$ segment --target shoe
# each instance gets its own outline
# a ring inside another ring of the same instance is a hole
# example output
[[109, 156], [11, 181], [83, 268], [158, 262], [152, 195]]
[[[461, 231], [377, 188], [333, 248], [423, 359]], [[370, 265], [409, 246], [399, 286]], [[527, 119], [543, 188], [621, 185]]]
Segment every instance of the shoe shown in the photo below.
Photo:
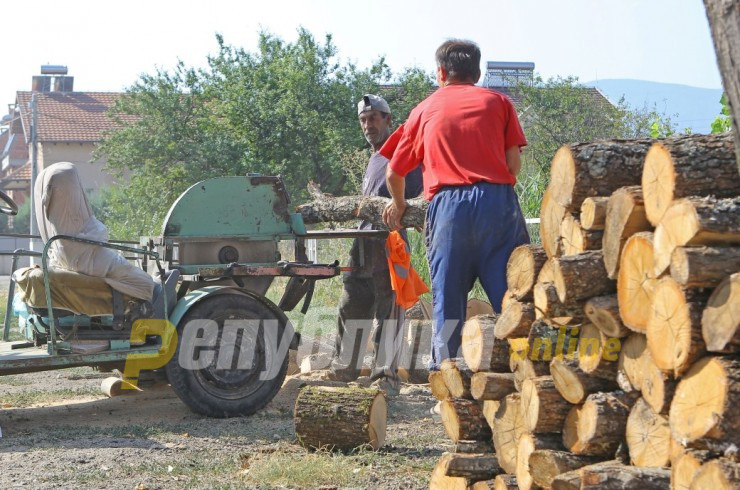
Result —
[[438, 401], [435, 405], [434, 407], [430, 408], [429, 412], [432, 417], [441, 419], [441, 401]]
[[370, 386], [381, 390], [385, 392], [386, 396], [391, 397], [397, 397], [400, 393], [400, 380], [396, 379], [391, 379], [383, 377], [372, 382]]

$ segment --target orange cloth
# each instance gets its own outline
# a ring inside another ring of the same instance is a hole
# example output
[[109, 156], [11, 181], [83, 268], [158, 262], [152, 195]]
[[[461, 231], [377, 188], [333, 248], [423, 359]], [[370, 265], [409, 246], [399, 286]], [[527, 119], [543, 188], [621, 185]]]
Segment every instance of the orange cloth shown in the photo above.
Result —
[[396, 304], [404, 308], [408, 308], [414, 305], [419, 299], [421, 295], [429, 291], [426, 285], [410, 264], [410, 252], [406, 243], [401, 235], [398, 231], [393, 231], [388, 236], [386, 243], [386, 252], [390, 273], [390, 279], [392, 288], [395, 293], [395, 298]]

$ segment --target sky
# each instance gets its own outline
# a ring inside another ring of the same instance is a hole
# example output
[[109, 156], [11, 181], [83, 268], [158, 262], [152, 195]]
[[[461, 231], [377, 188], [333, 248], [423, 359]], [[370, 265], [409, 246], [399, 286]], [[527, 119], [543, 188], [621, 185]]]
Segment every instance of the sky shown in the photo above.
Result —
[[481, 48], [483, 61], [534, 61], [535, 71], [544, 77], [576, 75], [583, 82], [603, 79], [624, 78], [683, 84], [707, 88], [721, 88], [721, 80], [702, 0], [498, 0], [449, 2], [437, 0], [241, 0], [178, 1], [168, 0], [55, 0], [35, 0], [31, 2], [3, 2], [2, 19], [3, 44], [0, 95], [2, 104], [13, 104], [17, 90], [30, 90], [32, 76], [40, 74], [41, 64], [67, 65], [77, 91], [123, 91], [143, 74], [172, 68], [179, 59], [188, 66], [205, 67], [208, 54], [217, 52], [216, 33], [222, 34], [228, 44], [255, 51], [260, 29], [289, 41], [296, 40], [298, 27], [303, 26], [319, 39], [331, 33], [341, 60], [351, 61], [364, 68], [382, 55], [395, 73], [411, 65], [433, 72], [435, 48], [447, 38], [457, 37], [475, 40]]

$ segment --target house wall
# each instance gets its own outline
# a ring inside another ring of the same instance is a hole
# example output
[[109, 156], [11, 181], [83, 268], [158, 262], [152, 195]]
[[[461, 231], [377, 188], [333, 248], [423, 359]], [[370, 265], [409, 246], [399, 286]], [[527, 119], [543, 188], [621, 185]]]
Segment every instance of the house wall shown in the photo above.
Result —
[[38, 158], [40, 170], [58, 162], [69, 162], [76, 165], [84, 188], [89, 192], [93, 192], [114, 183], [115, 179], [110, 175], [104, 171], [105, 159], [100, 159], [90, 164], [90, 160], [95, 147], [93, 143], [41, 143], [40, 150]]

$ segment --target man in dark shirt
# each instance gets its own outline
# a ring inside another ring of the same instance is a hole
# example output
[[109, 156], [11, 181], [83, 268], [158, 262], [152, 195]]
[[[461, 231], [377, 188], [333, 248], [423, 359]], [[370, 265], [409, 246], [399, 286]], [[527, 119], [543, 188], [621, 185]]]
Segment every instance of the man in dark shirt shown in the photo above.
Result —
[[[344, 290], [339, 304], [338, 329], [334, 356], [327, 378], [348, 381], [356, 380], [360, 373], [365, 349], [370, 334], [374, 329], [375, 362], [371, 375], [387, 391], [397, 391], [401, 383], [396, 372], [401, 340], [398, 333], [404, 322], [403, 309], [396, 304], [391, 285], [385, 249], [385, 240], [371, 239], [355, 239], [351, 251], [350, 266], [359, 268], [345, 274], [343, 278]], [[362, 195], [390, 197], [385, 176], [389, 160], [378, 152], [390, 135], [391, 119], [390, 109], [383, 97], [367, 94], [358, 103], [358, 114], [360, 125], [366, 139], [373, 149], [363, 180]], [[417, 167], [406, 176], [405, 198], [409, 199], [420, 195], [423, 190], [421, 168]], [[362, 222], [359, 229], [371, 230], [374, 226], [368, 222]], [[360, 260], [361, 252], [364, 260]]]

